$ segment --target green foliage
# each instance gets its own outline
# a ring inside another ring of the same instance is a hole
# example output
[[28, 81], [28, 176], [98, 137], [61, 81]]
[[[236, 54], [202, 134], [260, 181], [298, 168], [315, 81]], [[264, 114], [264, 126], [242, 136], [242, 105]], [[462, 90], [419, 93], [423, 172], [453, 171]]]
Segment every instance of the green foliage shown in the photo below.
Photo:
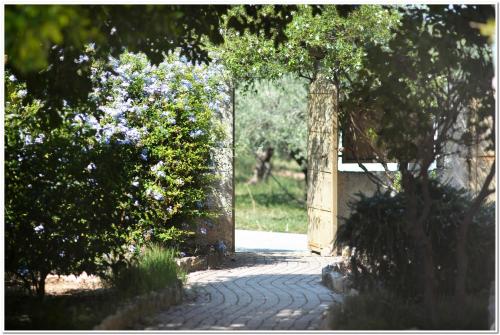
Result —
[[84, 9], [83, 13], [80, 6], [53, 5], [49, 6], [41, 6], [11, 5], [6, 7], [6, 18], [5, 22], [6, 36], [6, 52], [8, 59], [8, 64], [12, 64], [17, 70], [24, 73], [44, 69], [48, 64], [48, 56], [52, 45], [73, 45], [77, 48], [82, 48], [84, 44], [103, 37], [99, 35], [98, 25], [93, 24], [92, 19]]
[[204, 204], [205, 197], [213, 180], [213, 148], [222, 138], [224, 130], [214, 117], [228, 100], [228, 88], [224, 85], [225, 79], [219, 67], [194, 66], [173, 56], [169, 56], [157, 66], [152, 66], [146, 56], [141, 54], [123, 53], [119, 60], [112, 59], [107, 66], [99, 62], [94, 65], [92, 78], [95, 82], [92, 98], [99, 110], [104, 112], [99, 121], [96, 137], [97, 142], [124, 144], [129, 147], [130, 158], [124, 163], [134, 176], [129, 180], [133, 186], [128, 195], [130, 199], [126, 209], [128, 214], [135, 223], [132, 233], [136, 243], [144, 242], [143, 232], [148, 231], [147, 238], [157, 242], [179, 243], [187, 236], [180, 233], [193, 218], [210, 216]]
[[[7, 74], [10, 78], [6, 81], [5, 138], [5, 183], [6, 187], [5, 212], [6, 270], [16, 274], [29, 286], [34, 285], [39, 295], [43, 293], [43, 281], [48, 273], [53, 271], [59, 274], [79, 273], [83, 271], [94, 273], [98, 270], [97, 257], [120, 247], [124, 240], [120, 235], [115, 234], [115, 224], [119, 224], [123, 230], [129, 223], [123, 220], [121, 205], [127, 198], [124, 191], [127, 187], [127, 172], [120, 163], [128, 155], [121, 147], [97, 146], [90, 152], [84, 127], [72, 121], [71, 117], [79, 108], [62, 110], [67, 117], [59, 127], [48, 131], [43, 127], [45, 121], [44, 104], [38, 100], [28, 101], [25, 86]], [[95, 162], [101, 166], [100, 172], [94, 175], [89, 167]]]
[[[489, 330], [487, 306], [485, 296], [478, 296], [470, 297], [464, 305], [458, 305], [451, 299], [440, 300], [437, 306], [439, 323], [433, 327], [426, 323], [423, 305], [406, 301], [385, 291], [376, 290], [363, 293], [357, 296], [348, 296], [341, 305], [336, 305], [328, 311], [330, 322], [328, 326], [330, 330], [408, 330], [412, 329], [421, 330]], [[463, 316], [458, 317], [460, 310], [464, 311]]]
[[[426, 167], [437, 157], [450, 157], [454, 152], [446, 142], [451, 141], [462, 144], [470, 144], [472, 128], [481, 137], [489, 133], [488, 141], [493, 142], [491, 126], [482, 122], [494, 114], [494, 96], [491, 81], [493, 77], [492, 55], [486, 37], [481, 36], [479, 30], [470, 28], [470, 21], [484, 21], [493, 10], [493, 6], [467, 6], [450, 9], [446, 6], [409, 6], [401, 8], [402, 14], [401, 25], [397, 33], [387, 46], [368, 46], [365, 65], [352, 80], [349, 86], [349, 95], [340, 105], [347, 126], [355, 127], [351, 117], [354, 111], [365, 113], [375, 120], [372, 131], [377, 134], [375, 141], [379, 148], [386, 148], [385, 157], [378, 155], [381, 161], [414, 162]], [[472, 121], [465, 130], [458, 122]], [[370, 136], [357, 133], [358, 137]]]
[[178, 253], [173, 249], [167, 249], [155, 244], [146, 246], [143, 251], [140, 251], [130, 264], [116, 271], [109, 279], [109, 284], [120, 292], [123, 296], [132, 296], [156, 290], [160, 290], [180, 279], [184, 280], [185, 274], [177, 265], [175, 258]]
[[[53, 44], [82, 53], [84, 45], [97, 41], [104, 54], [120, 52], [121, 47], [144, 52], [157, 63], [163, 59], [163, 51], [172, 51], [182, 46], [182, 53], [194, 60], [208, 61], [208, 55], [202, 48], [201, 36], [213, 43], [221, 43], [223, 38], [219, 29], [220, 17], [233, 7], [228, 5], [158, 5], [10, 5], [6, 6], [6, 53], [15, 69], [22, 72], [42, 70], [53, 61], [50, 56]], [[287, 14], [297, 6], [276, 6], [264, 16], [257, 10], [260, 6], [244, 6], [244, 13], [251, 21], [233, 19], [228, 25], [240, 32], [247, 29], [254, 31], [263, 29], [267, 37], [279, 42], [285, 38], [279, 32], [289, 21]]]
[[235, 140], [237, 155], [252, 155], [269, 147], [273, 148], [275, 153], [284, 158], [289, 156], [292, 151], [299, 156], [306, 157], [307, 130], [306, 114], [307, 110], [307, 90], [305, 81], [290, 76], [286, 76], [273, 81], [263, 80], [255, 82], [252, 89], [239, 88], [236, 92], [236, 136]]
[[[265, 78], [275, 78], [290, 72], [310, 78], [314, 77], [319, 73], [324, 73], [331, 79], [336, 75], [348, 73], [360, 69], [364, 53], [364, 46], [368, 44], [384, 44], [391, 36], [391, 29], [397, 25], [398, 19], [397, 12], [380, 6], [370, 5], [359, 6], [345, 15], [339, 11], [338, 6], [332, 5], [323, 6], [320, 14], [315, 13], [315, 6], [301, 5], [291, 13], [291, 22], [286, 26], [285, 33], [287, 40], [283, 44], [277, 45], [263, 36], [248, 32], [242, 33], [226, 27], [225, 32], [225, 43], [218, 51], [225, 64], [235, 77], [242, 79]], [[245, 17], [242, 7], [235, 7], [226, 17]], [[265, 6], [260, 10], [264, 13], [272, 10], [272, 6]]]
[[64, 274], [99, 273], [112, 263], [123, 263], [126, 248], [140, 246], [147, 241], [154, 241], [177, 247], [194, 232], [188, 232], [195, 217], [213, 217], [204, 204], [205, 196], [214, 180], [212, 150], [224, 134], [215, 116], [228, 100], [220, 67], [194, 66], [171, 55], [158, 66], [152, 66], [145, 55], [125, 53], [118, 60], [113, 58], [107, 63], [92, 60], [94, 46], [88, 45], [86, 54], [80, 55], [79, 61], [91, 69], [94, 89], [86, 105], [71, 105], [66, 102], [59, 112], [61, 119], [57, 126], [51, 124], [44, 102], [28, 96], [25, 85], [8, 72], [6, 84], [6, 148], [5, 152], [6, 198], [5, 226], [6, 238], [6, 270], [17, 275], [30, 287], [34, 286], [39, 296], [44, 294], [43, 282], [48, 273]]
[[[407, 222], [405, 211], [407, 201], [404, 193], [393, 194], [377, 192], [371, 198], [360, 194], [359, 200], [351, 204], [353, 212], [338, 229], [336, 240], [337, 245], [355, 248], [355, 253], [351, 260], [354, 280], [364, 289], [372, 288], [380, 284], [403, 297], [414, 299], [421, 297], [421, 283], [419, 259], [416, 255], [416, 242], [411, 237], [410, 227]], [[454, 292], [456, 265], [455, 251], [456, 247], [456, 232], [463, 217], [471, 205], [471, 200], [464, 190], [459, 190], [433, 182], [431, 186], [432, 206], [426, 228], [431, 237], [433, 247], [439, 296], [452, 296]], [[494, 206], [490, 204], [482, 208], [470, 227], [467, 242], [467, 250], [470, 266], [467, 273], [467, 290], [473, 294], [487, 290], [494, 277], [494, 250], [495, 246], [494, 235]], [[419, 202], [423, 201], [420, 195]]]
[[[86, 44], [95, 43], [97, 59], [105, 60], [110, 54], [117, 58], [125, 49], [135, 52], [144, 52], [155, 65], [162, 62], [165, 54], [177, 53], [180, 47], [180, 53], [194, 62], [211, 62], [205, 45], [208, 41], [216, 45], [222, 43], [221, 17], [234, 6], [228, 5], [96, 5], [6, 5], [5, 10], [5, 40], [6, 68], [27, 84], [30, 95], [45, 101], [48, 107], [45, 111], [56, 121], [59, 117], [57, 111], [62, 105], [62, 100], [67, 100], [70, 104], [85, 103], [92, 88], [89, 78], [91, 74], [89, 69], [74, 61], [85, 51]], [[233, 20], [227, 24], [239, 32], [249, 29], [254, 32], [263, 29], [264, 35], [278, 43], [282, 42], [285, 38], [283, 29], [290, 20], [289, 12], [295, 10], [296, 5], [276, 6], [264, 16], [258, 9], [262, 6], [244, 6], [244, 13], [253, 20]]]

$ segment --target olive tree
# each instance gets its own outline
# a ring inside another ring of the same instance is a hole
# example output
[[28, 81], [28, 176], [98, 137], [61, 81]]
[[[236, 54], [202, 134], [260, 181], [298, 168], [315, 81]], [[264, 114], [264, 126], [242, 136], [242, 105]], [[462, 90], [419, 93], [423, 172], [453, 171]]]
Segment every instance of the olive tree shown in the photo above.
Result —
[[251, 181], [258, 182], [269, 172], [272, 152], [285, 159], [290, 158], [294, 159], [306, 175], [307, 164], [306, 157], [307, 126], [305, 121], [307, 109], [307, 89], [305, 80], [287, 75], [274, 81], [268, 80], [256, 81], [251, 89], [238, 89], [236, 93], [236, 146], [238, 155], [255, 155], [257, 159], [254, 176]]

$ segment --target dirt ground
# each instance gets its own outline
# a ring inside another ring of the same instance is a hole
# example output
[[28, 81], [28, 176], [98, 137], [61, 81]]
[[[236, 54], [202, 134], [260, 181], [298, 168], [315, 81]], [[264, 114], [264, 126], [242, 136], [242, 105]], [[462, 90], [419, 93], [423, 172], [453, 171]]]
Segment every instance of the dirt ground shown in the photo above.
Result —
[[92, 275], [88, 275], [84, 272], [77, 277], [73, 275], [65, 276], [49, 275], [46, 280], [46, 294], [53, 295], [61, 295], [70, 294], [74, 293], [78, 291], [85, 291], [98, 289], [103, 287], [103, 284], [99, 277]]

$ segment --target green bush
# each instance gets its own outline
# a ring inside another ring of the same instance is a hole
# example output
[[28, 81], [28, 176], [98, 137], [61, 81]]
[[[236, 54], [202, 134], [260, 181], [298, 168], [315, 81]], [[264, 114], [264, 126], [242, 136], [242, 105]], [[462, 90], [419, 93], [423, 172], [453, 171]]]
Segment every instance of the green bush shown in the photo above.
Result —
[[[415, 248], [407, 231], [405, 216], [406, 200], [402, 192], [395, 195], [378, 191], [371, 198], [360, 194], [358, 201], [351, 204], [352, 214], [338, 230], [336, 240], [337, 246], [348, 246], [356, 249], [351, 261], [354, 282], [362, 289], [369, 289], [380, 285], [405, 297], [419, 298], [421, 292], [418, 262], [415, 252]], [[459, 190], [433, 182], [431, 186], [431, 194], [433, 201], [430, 217], [427, 227], [432, 240], [439, 294], [443, 296], [453, 295], [456, 266], [455, 251], [455, 239], [457, 227], [471, 203], [471, 199], [464, 190]], [[467, 289], [470, 294], [489, 289], [490, 282], [494, 279], [495, 247], [494, 205], [490, 204], [482, 207], [474, 219], [469, 229], [467, 244], [467, 252], [469, 259], [469, 267], [467, 273]]]
[[144, 54], [123, 53], [118, 59], [110, 57], [108, 62], [94, 59], [95, 46], [89, 45], [86, 53], [74, 61], [90, 71], [93, 90], [87, 101], [79, 105], [61, 101], [59, 110], [50, 112], [46, 101], [33, 99], [24, 83], [7, 72], [5, 115], [5, 170], [6, 198], [5, 203], [6, 271], [15, 275], [40, 295], [44, 296], [44, 280], [48, 273], [65, 274], [100, 273], [114, 262], [122, 263], [128, 247], [138, 247], [148, 242], [157, 242], [177, 248], [190, 236], [194, 236], [196, 218], [210, 219], [218, 214], [209, 210], [205, 201], [215, 177], [214, 153], [224, 135], [218, 117], [229, 100], [222, 67], [215, 65], [194, 65], [173, 53], [157, 65], [152, 65]]
[[[375, 290], [355, 296], [348, 296], [342, 304], [335, 305], [328, 311], [329, 329], [334, 330], [403, 330], [416, 329], [423, 330], [428, 329], [451, 330], [482, 330], [489, 329], [486, 306], [484, 296], [469, 297], [465, 305], [458, 305], [451, 299], [443, 299], [439, 301], [437, 306], [439, 323], [431, 329], [426, 322], [425, 313], [421, 304], [411, 302], [384, 291]], [[463, 315], [459, 316], [459, 310], [464, 311]]]
[[177, 253], [174, 249], [170, 249], [164, 248], [158, 245], [149, 245], [135, 257], [130, 264], [114, 272], [109, 280], [109, 284], [125, 296], [130, 296], [144, 293], [155, 290], [160, 290], [179, 279], [185, 280], [185, 273], [178, 266], [175, 260]]

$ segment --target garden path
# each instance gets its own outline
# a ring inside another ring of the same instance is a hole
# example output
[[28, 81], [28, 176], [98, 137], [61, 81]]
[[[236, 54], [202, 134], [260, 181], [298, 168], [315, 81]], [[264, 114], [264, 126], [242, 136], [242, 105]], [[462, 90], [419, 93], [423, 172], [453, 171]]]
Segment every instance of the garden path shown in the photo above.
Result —
[[227, 257], [221, 268], [189, 273], [186, 293], [183, 303], [160, 312], [143, 320], [143, 324], [137, 324], [134, 329], [159, 330], [297, 330], [318, 329], [323, 313], [332, 302], [340, 300], [338, 296], [321, 284], [321, 269], [332, 261], [332, 257], [323, 257], [305, 252], [237, 252], [233, 257]]

